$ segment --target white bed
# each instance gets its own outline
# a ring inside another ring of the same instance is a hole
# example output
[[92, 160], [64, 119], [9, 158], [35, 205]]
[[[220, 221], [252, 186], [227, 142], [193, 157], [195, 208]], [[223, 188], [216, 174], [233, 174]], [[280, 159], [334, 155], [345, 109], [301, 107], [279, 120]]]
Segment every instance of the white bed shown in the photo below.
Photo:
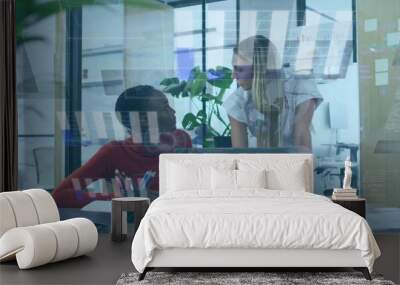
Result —
[[[366, 277], [370, 278], [374, 260], [381, 254], [367, 223], [362, 217], [333, 203], [327, 198], [313, 194], [313, 157], [309, 154], [164, 154], [160, 156], [160, 197], [153, 202], [138, 228], [132, 244], [132, 261], [137, 270], [142, 273], [140, 280], [149, 269], [159, 267], [352, 267], [361, 269]], [[260, 174], [259, 169], [265, 169], [267, 184], [264, 188], [254, 187]], [[234, 190], [227, 183], [230, 173], [236, 174]], [[207, 179], [213, 180], [210, 185], [204, 184]], [[193, 177], [189, 171], [197, 171]], [[250, 179], [245, 182], [247, 172]], [[239, 183], [247, 187], [238, 188]]]

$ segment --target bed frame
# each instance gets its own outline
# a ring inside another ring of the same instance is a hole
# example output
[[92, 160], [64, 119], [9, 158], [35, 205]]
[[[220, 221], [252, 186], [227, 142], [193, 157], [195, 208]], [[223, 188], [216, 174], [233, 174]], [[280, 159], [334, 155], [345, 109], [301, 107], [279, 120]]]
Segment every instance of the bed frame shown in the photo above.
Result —
[[[338, 268], [348, 267], [362, 272], [367, 281], [372, 279], [359, 250], [340, 250], [318, 249], [244, 249], [233, 248], [219, 249], [169, 248], [171, 249], [156, 250], [152, 260], [145, 269], [139, 276], [139, 280], [143, 280], [147, 272], [156, 268], [230, 268], [239, 271], [245, 271], [250, 269], [259, 268]], [[247, 154], [164, 154], [160, 155], [159, 173], [160, 177], [160, 196], [166, 192], [165, 186], [168, 178], [166, 173], [167, 165], [167, 161], [180, 160], [184, 159], [193, 160], [204, 160], [211, 164], [213, 160], [245, 157], [248, 158], [275, 160], [286, 159], [305, 160], [306, 164], [308, 181], [306, 191], [313, 192], [313, 159], [312, 154]]]
[[352, 268], [363, 273], [364, 277], [368, 280], [372, 279], [359, 250], [331, 250], [309, 249], [239, 249], [235, 248], [229, 249], [194, 249], [170, 248], [172, 249], [156, 250], [154, 253], [153, 259], [139, 276], [139, 280], [143, 280], [147, 272], [157, 268], [230, 268], [239, 271], [244, 271], [256, 268], [262, 269], [263, 268], [284, 268], [289, 270], [291, 268], [345, 268]]

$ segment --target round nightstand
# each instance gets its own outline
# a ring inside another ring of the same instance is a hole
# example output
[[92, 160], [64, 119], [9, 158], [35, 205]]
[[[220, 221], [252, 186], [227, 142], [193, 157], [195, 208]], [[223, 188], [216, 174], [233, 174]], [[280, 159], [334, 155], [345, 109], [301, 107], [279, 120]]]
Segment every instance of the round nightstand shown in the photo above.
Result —
[[141, 220], [144, 216], [150, 204], [150, 199], [142, 197], [124, 197], [120, 198], [116, 198], [112, 199], [112, 232], [111, 236], [113, 241], [122, 241], [126, 239], [127, 235], [127, 223], [126, 212], [133, 212], [135, 221], [135, 233], [138, 228]]
[[332, 199], [333, 202], [340, 205], [345, 208], [354, 212], [358, 214], [364, 218], [366, 217], [366, 199], [362, 198], [356, 198], [352, 199], [346, 199], [348, 200], [342, 199], [343, 200], [337, 199]]

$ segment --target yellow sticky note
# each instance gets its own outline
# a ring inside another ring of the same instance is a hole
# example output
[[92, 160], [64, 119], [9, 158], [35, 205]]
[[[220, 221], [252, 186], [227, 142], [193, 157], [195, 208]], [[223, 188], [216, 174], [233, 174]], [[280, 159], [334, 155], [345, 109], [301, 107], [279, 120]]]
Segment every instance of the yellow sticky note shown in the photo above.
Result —
[[387, 40], [387, 46], [396, 46], [400, 45], [400, 32], [396, 32], [392, 33], [388, 33], [386, 38]]
[[387, 72], [388, 70], [389, 63], [388, 59], [384, 58], [382, 59], [376, 59], [375, 62], [375, 72]]
[[369, 32], [376, 31], [378, 26], [378, 22], [377, 19], [369, 19], [365, 20], [364, 24], [364, 28], [365, 32]]
[[388, 72], [384, 72], [380, 73], [375, 73], [375, 82], [376, 86], [383, 86], [388, 85], [388, 81], [389, 75], [388, 77]]

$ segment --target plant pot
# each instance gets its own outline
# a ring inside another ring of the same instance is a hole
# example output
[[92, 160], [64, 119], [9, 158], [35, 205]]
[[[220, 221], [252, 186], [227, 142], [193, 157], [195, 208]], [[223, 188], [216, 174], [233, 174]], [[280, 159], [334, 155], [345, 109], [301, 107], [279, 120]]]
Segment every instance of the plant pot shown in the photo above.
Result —
[[215, 136], [214, 139], [214, 146], [217, 148], [231, 148], [232, 146], [231, 140], [231, 136]]

